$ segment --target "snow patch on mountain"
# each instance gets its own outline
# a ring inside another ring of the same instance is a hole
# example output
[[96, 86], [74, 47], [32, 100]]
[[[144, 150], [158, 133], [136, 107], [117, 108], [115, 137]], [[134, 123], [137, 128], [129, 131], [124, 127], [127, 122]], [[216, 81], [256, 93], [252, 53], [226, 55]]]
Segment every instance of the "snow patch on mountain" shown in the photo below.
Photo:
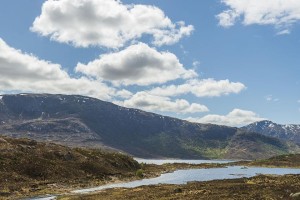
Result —
[[243, 127], [241, 128], [248, 131], [260, 133], [269, 136], [292, 141], [300, 144], [300, 123], [299, 125], [293, 124], [287, 124], [283, 125], [272, 122], [273, 121], [263, 120], [265, 121], [261, 121], [253, 123]]

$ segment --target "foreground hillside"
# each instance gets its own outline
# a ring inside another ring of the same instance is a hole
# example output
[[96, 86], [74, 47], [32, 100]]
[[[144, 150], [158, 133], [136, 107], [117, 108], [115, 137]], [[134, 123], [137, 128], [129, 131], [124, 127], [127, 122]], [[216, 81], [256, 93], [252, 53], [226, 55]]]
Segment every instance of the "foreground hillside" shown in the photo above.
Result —
[[[139, 164], [131, 158], [122, 154], [98, 150], [78, 148], [71, 148], [51, 143], [42, 143], [27, 139], [14, 139], [6, 137], [0, 137], [0, 199], [14, 199], [18, 197], [33, 196], [48, 194], [66, 194], [76, 188], [80, 188], [93, 187], [122, 180], [125, 181], [135, 180], [143, 177], [148, 178], [158, 176], [162, 173], [168, 172], [180, 169], [222, 167], [226, 166], [226, 164], [201, 164], [197, 165], [185, 164], [167, 164], [159, 166], [153, 165]], [[263, 176], [256, 177], [249, 179], [242, 179], [205, 182], [206, 183], [196, 182], [190, 183], [186, 185], [170, 185], [148, 186], [130, 189], [111, 189], [103, 191], [99, 194], [74, 196], [69, 193], [71, 197], [58, 197], [64, 199], [124, 199], [124, 195], [128, 199], [193, 199], [200, 194], [202, 199], [232, 197], [232, 189], [235, 188], [237, 197], [245, 197], [269, 198], [279, 195], [286, 198], [288, 194], [296, 192], [299, 188], [299, 176], [292, 176], [275, 177]], [[263, 166], [268, 165], [270, 166], [299, 167], [299, 155], [285, 155], [259, 161], [251, 162], [247, 161], [227, 164], [228, 165], [248, 165]], [[259, 188], [264, 190], [263, 196], [255, 190]], [[291, 183], [294, 187], [289, 187]]]
[[135, 176], [136, 170], [140, 168], [139, 164], [131, 158], [125, 155], [117, 153], [109, 153], [98, 150], [80, 149], [78, 148], [74, 149], [50, 143], [39, 143], [33, 140], [25, 139], [13, 139], [5, 137], [0, 137], [0, 199], [9, 196], [22, 196], [31, 193], [45, 193], [52, 187], [55, 191], [70, 187], [70, 185], [75, 186], [94, 184], [102, 184], [106, 181], [115, 178], [120, 179]]
[[21, 94], [17, 95], [2, 95], [0, 99], [0, 132], [5, 135], [15, 137], [25, 137], [42, 141], [47, 141], [59, 143], [71, 146], [106, 147], [121, 150], [137, 157], [158, 157], [181, 158], [246, 158], [244, 159], [264, 158], [280, 154], [288, 153], [293, 150], [284, 142], [280, 140], [252, 133], [246, 133], [236, 128], [207, 124], [190, 123], [186, 121], [142, 111], [135, 109], [131, 109], [118, 106], [111, 103], [88, 97], [69, 95], [31, 94]]

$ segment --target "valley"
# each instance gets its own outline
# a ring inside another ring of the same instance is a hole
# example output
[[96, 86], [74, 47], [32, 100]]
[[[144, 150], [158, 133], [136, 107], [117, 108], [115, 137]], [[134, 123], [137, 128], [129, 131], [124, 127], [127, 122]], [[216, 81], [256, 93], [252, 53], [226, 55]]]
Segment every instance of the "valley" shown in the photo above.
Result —
[[0, 188], [0, 200], [230, 200], [300, 200], [300, 62], [299, 55], [300, 0], [238, 0], [190, 1], [174, 0], [170, 1], [152, 0], [1, 0], [0, 5]]
[[[270, 176], [262, 172], [263, 175], [245, 178], [229, 175], [233, 180], [220, 180], [209, 179], [205, 182], [196, 179], [186, 184], [141, 186], [130, 189], [120, 189], [116, 188], [100, 191], [95, 194], [73, 194], [72, 191], [110, 184], [129, 182], [137, 180], [142, 181], [178, 172], [178, 170], [197, 170], [211, 170], [216, 169], [223, 173], [237, 166], [237, 171], [244, 168], [255, 169], [261, 167], [278, 169], [275, 174], [283, 169], [294, 168], [300, 169], [299, 145], [291, 139], [282, 138], [275, 134], [264, 134], [251, 129], [230, 127], [210, 124], [191, 123], [187, 121], [138, 110], [118, 106], [111, 103], [88, 97], [73, 95], [32, 94], [19, 94], [15, 95], [2, 95], [0, 99], [0, 163], [0, 196], [4, 199], [13, 199], [22, 197], [34, 197], [47, 194], [53, 194], [56, 199], [121, 199], [122, 195], [129, 199], [147, 199], [151, 198], [166, 199], [193, 199], [195, 195], [201, 194], [201, 198], [205, 199], [222, 198], [226, 199], [233, 188], [247, 188], [247, 192], [234, 194], [239, 198], [253, 197], [255, 188], [262, 187], [265, 196], [256, 196], [263, 198], [271, 198], [275, 195], [287, 196], [298, 190], [298, 184], [284, 192], [270, 192], [268, 188], [273, 187], [279, 190], [297, 182], [299, 175], [294, 175]], [[178, 159], [178, 163], [172, 163], [159, 165], [142, 163], [138, 163], [131, 156], [156, 159]], [[180, 159], [229, 159], [237, 162], [208, 162], [196, 164], [189, 164]], [[140, 192], [149, 194], [141, 197]], [[299, 133], [292, 133], [295, 137]]]

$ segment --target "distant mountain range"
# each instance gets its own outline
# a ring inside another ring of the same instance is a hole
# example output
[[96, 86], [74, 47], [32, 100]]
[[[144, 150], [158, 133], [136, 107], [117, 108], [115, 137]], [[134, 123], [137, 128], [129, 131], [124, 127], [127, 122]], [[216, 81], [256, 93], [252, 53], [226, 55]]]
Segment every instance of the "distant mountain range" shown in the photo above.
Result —
[[275, 137], [281, 139], [291, 141], [300, 144], [300, 125], [291, 124], [285, 125], [277, 124], [271, 121], [269, 121], [265, 120], [265, 121], [256, 122], [248, 125], [244, 127], [241, 128], [246, 131], [255, 132], [268, 136]]
[[241, 129], [217, 125], [193, 123], [144, 111], [117, 106], [111, 103], [88, 97], [72, 95], [28, 94], [19, 94], [17, 95], [4, 95], [0, 96], [0, 134], [15, 137], [25, 137], [41, 141], [53, 142], [63, 144], [70, 146], [79, 146], [108, 148], [123, 151], [138, 157], [144, 157], [193, 158], [244, 158], [248, 159], [261, 158], [297, 151], [298, 147], [280, 139], [248, 131], [245, 128]]

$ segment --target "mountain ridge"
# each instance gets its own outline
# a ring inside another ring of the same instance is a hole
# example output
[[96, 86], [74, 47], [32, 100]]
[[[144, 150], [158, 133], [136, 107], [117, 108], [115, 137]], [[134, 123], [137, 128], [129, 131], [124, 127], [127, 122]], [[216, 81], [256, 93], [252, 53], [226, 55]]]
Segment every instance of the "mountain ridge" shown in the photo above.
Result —
[[[123, 151], [138, 157], [191, 158], [203, 159], [220, 158], [232, 158], [233, 152], [229, 149], [240, 141], [249, 142], [252, 144], [247, 147], [252, 158], [262, 158], [277, 155], [278, 152], [287, 154], [290, 150], [288, 146], [281, 141], [278, 141], [283, 144], [278, 146], [276, 141], [265, 139], [268, 136], [264, 136], [259, 140], [251, 139], [251, 137], [256, 137], [255, 133], [248, 133], [247, 137], [241, 133], [246, 132], [238, 128], [208, 124], [200, 124], [147, 112], [141, 110], [122, 107], [109, 102], [102, 101], [94, 98], [76, 95], [34, 94], [16, 94], [12, 95], [2, 95], [0, 99], [0, 133], [4, 135], [15, 137], [26, 137], [43, 141], [54, 142], [71, 146], [82, 146], [100, 148], [110, 148]], [[259, 144], [268, 142], [267, 147], [273, 149], [271, 155], [268, 153], [259, 154], [254, 150]]]
[[244, 129], [242, 130], [256, 132], [264, 135], [274, 137], [288, 141], [291, 141], [300, 144], [300, 125], [294, 124], [278, 124], [268, 120], [262, 120], [264, 121], [255, 122], [241, 128]]

